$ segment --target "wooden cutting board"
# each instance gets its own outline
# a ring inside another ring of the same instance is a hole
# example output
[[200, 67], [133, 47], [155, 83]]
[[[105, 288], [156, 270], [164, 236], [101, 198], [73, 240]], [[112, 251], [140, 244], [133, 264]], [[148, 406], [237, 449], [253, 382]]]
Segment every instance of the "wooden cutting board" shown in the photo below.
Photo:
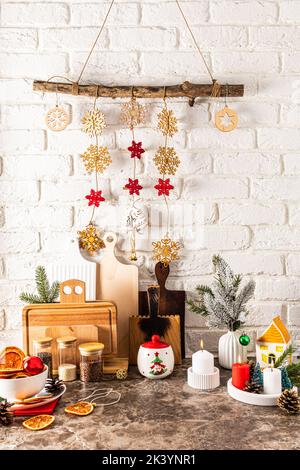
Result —
[[[170, 266], [164, 266], [163, 263], [157, 263], [155, 267], [155, 273], [158, 284], [160, 287], [160, 292], [158, 313], [160, 316], [169, 315], [179, 315], [180, 319], [181, 354], [183, 359], [185, 357], [185, 307], [186, 295], [185, 291], [175, 290], [168, 290], [165, 286], [170, 270]], [[139, 292], [139, 315], [146, 316], [150, 314], [147, 296], [147, 292]]]
[[[117, 353], [117, 314], [115, 305], [110, 302], [85, 302], [85, 285], [83, 281], [72, 279], [60, 284], [60, 293], [61, 303], [37, 304], [28, 305], [23, 308], [23, 347], [26, 354], [33, 354], [33, 340], [39, 337], [50, 336], [54, 339], [53, 344], [53, 356], [54, 370], [57, 366], [57, 357], [56, 338], [61, 336], [70, 335], [77, 337], [77, 345], [81, 343], [92, 341], [99, 341], [104, 343], [105, 347], [103, 352], [104, 358], [116, 357]], [[64, 293], [65, 288], [70, 290], [69, 294]], [[75, 289], [79, 292], [75, 294]], [[81, 289], [81, 293], [77, 289]]]
[[74, 233], [70, 239], [70, 243], [61, 261], [59, 259], [55, 262], [49, 263], [46, 267], [47, 274], [50, 282], [58, 281], [62, 282], [68, 279], [79, 279], [85, 282], [86, 298], [89, 301], [96, 299], [96, 261], [89, 261], [83, 257], [80, 251], [77, 237]]
[[99, 263], [97, 286], [97, 298], [106, 301], [111, 301], [116, 305], [117, 309], [118, 341], [118, 356], [128, 358], [129, 354], [129, 317], [138, 313], [138, 270], [137, 266], [122, 263], [115, 257], [115, 247], [117, 240], [117, 235], [112, 232], [106, 232], [103, 239], [106, 246], [103, 252], [103, 257]]

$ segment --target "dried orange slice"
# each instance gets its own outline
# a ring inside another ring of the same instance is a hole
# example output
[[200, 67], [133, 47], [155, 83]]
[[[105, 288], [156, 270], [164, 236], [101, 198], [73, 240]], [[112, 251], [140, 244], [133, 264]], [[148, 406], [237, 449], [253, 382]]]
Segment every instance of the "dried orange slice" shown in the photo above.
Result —
[[15, 371], [17, 370], [22, 371], [23, 369], [23, 362], [25, 355], [23, 351], [17, 347], [13, 346], [9, 346], [9, 347], [4, 348], [0, 354], [0, 372], [9, 371]]
[[69, 406], [65, 408], [65, 412], [68, 413], [77, 415], [81, 416], [85, 416], [88, 415], [93, 412], [94, 408], [96, 405], [92, 403], [82, 401], [75, 404]]
[[54, 422], [55, 418], [54, 416], [50, 415], [39, 415], [33, 417], [26, 420], [22, 423], [25, 428], [36, 431], [41, 430], [49, 426]]

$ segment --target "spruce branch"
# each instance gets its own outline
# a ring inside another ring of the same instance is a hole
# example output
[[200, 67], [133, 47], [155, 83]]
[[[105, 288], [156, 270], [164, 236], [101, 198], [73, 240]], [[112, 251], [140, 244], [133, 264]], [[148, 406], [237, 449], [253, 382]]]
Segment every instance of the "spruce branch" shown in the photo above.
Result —
[[300, 363], [294, 363], [287, 365], [286, 369], [289, 377], [292, 382], [293, 385], [298, 387], [299, 389], [300, 385]]
[[20, 300], [26, 303], [33, 304], [38, 303], [42, 303], [40, 302], [40, 298], [38, 295], [32, 294], [25, 292], [24, 292], [20, 294]]
[[234, 331], [240, 328], [243, 324], [248, 312], [245, 307], [247, 303], [253, 295], [255, 289], [255, 285], [254, 281], [249, 281], [244, 287], [240, 288], [242, 277], [233, 273], [228, 263], [218, 255], [214, 255], [212, 261], [216, 271], [215, 277], [211, 287], [203, 285], [196, 286], [196, 291], [199, 295], [198, 299], [188, 301], [189, 308], [194, 313], [207, 317], [207, 323], [209, 327], [221, 329], [227, 327], [230, 331]]
[[31, 294], [23, 291], [20, 295], [20, 300], [24, 302], [32, 304], [47, 303], [53, 303], [57, 298], [59, 294], [59, 290], [60, 284], [56, 281], [50, 286], [47, 276], [45, 267], [41, 266], [38, 266], [35, 271], [35, 280], [36, 282], [37, 294]]
[[55, 281], [52, 285], [49, 292], [49, 303], [53, 303], [58, 296], [59, 296], [60, 284], [58, 281]]
[[35, 278], [37, 290], [39, 295], [42, 302], [40, 303], [45, 303], [48, 301], [49, 297], [50, 287], [46, 272], [45, 267], [41, 266], [37, 266], [35, 274]]
[[295, 352], [297, 348], [291, 343], [278, 359], [276, 361], [274, 365], [275, 368], [278, 368], [283, 365], [288, 358], [288, 356], [290, 356]]

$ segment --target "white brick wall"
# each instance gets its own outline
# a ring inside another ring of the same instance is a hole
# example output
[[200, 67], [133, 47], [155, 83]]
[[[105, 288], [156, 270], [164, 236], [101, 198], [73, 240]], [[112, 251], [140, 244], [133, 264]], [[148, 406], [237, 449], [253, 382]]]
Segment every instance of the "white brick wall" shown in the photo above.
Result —
[[[197, 0], [182, 0], [182, 5], [193, 26], [193, 30], [215, 75], [221, 82], [245, 83], [245, 96], [228, 102], [239, 113], [239, 129], [226, 135], [215, 129], [212, 118], [223, 102], [200, 100], [192, 109], [182, 100], [172, 100], [169, 105], [179, 118], [179, 131], [173, 140], [182, 161], [176, 179], [176, 192], [170, 200], [175, 232], [184, 238], [185, 247], [182, 259], [171, 267], [170, 287], [186, 288], [190, 293], [199, 282], [211, 282], [213, 273], [211, 255], [221, 252], [236, 271], [256, 280], [257, 286], [246, 328], [253, 339], [275, 314], [281, 314], [297, 337], [300, 333], [300, 123], [300, 0]], [[92, 186], [91, 179], [85, 172], [79, 156], [90, 140], [80, 132], [80, 117], [93, 100], [60, 95], [59, 99], [72, 113], [72, 122], [65, 132], [56, 135], [46, 129], [44, 119], [45, 111], [55, 104], [55, 96], [32, 92], [32, 79], [47, 79], [52, 75], [65, 75], [76, 79], [108, 6], [109, 1], [59, 0], [2, 0], [0, 12], [0, 173], [0, 343], [20, 342], [21, 306], [18, 297], [21, 290], [33, 286], [34, 266], [63, 257], [70, 244], [70, 239], [88, 218], [84, 197]], [[197, 55], [175, 3], [168, 0], [117, 0], [102, 37], [85, 72], [84, 79], [111, 84], [171, 84], [187, 80], [202, 82], [208, 80], [204, 67]], [[108, 204], [98, 212], [98, 222], [106, 229], [115, 228], [119, 221], [118, 208], [128, 200], [121, 187], [131, 171], [126, 150], [131, 137], [129, 132], [120, 126], [120, 101], [98, 100], [109, 123], [102, 142], [110, 148], [114, 162], [100, 182]], [[143, 287], [152, 279], [151, 241], [160, 231], [160, 204], [152, 188], [156, 175], [152, 160], [155, 150], [163, 141], [156, 129], [156, 115], [162, 105], [159, 99], [148, 105], [146, 125], [136, 131], [136, 138], [142, 140], [146, 152], [137, 168], [144, 187], [143, 195], [148, 206], [152, 208], [153, 230], [148, 239], [140, 237], [137, 243], [145, 262], [140, 274]], [[190, 353], [203, 336], [208, 347], [215, 351], [220, 332], [207, 331], [204, 320], [187, 311], [187, 345]], [[120, 235], [119, 249], [129, 246]]]

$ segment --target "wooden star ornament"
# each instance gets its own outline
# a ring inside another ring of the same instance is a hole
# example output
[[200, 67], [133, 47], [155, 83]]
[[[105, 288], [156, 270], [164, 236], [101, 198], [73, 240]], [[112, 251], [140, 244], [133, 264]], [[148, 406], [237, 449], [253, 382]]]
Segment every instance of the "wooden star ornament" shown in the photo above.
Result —
[[170, 179], [168, 178], [164, 180], [164, 179], [159, 178], [158, 184], [153, 187], [158, 190], [158, 196], [164, 195], [169, 196], [169, 191], [175, 188], [174, 187], [174, 186], [170, 184]]
[[131, 158], [136, 158], [140, 159], [142, 154], [146, 151], [142, 148], [142, 142], [138, 142], [136, 143], [133, 139], [131, 146], [127, 148], [131, 153]]
[[88, 201], [88, 206], [90, 206], [94, 205], [95, 207], [99, 207], [101, 201], [102, 202], [106, 200], [104, 199], [106, 198], [102, 197], [102, 191], [95, 191], [94, 189], [90, 189], [90, 194], [85, 196], [85, 197], [89, 202]]
[[215, 118], [215, 124], [218, 129], [223, 132], [229, 132], [233, 130], [237, 127], [238, 121], [238, 117], [236, 112], [228, 107], [226, 104], [225, 107], [216, 113]]

